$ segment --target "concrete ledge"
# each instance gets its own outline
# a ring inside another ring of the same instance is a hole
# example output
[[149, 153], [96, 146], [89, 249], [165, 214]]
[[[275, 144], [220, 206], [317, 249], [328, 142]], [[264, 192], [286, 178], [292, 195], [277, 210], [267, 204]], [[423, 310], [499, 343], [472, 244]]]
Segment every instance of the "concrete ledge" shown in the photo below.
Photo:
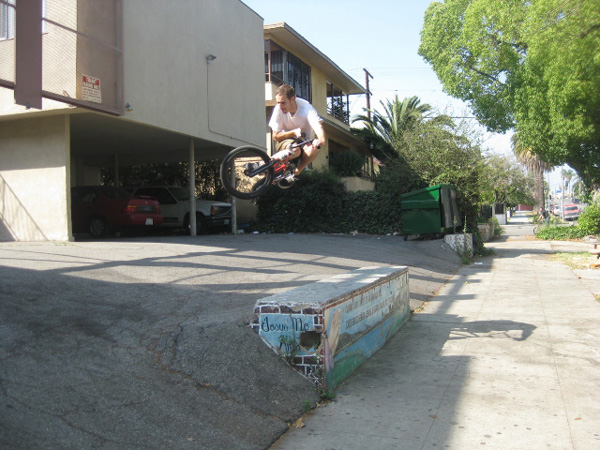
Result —
[[268, 297], [256, 302], [252, 327], [265, 342], [298, 370], [321, 387], [334, 388], [380, 348], [392, 336], [399, 330], [410, 314], [409, 303], [408, 268], [404, 266], [363, 268]]

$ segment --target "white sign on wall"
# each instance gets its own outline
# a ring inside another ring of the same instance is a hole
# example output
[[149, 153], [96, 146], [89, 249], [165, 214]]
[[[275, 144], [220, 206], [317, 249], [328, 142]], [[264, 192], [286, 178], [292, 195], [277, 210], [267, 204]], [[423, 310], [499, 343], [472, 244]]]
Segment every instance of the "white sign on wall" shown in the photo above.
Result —
[[101, 92], [101, 88], [100, 79], [86, 75], [82, 75], [82, 100], [87, 101], [98, 103], [102, 103]]

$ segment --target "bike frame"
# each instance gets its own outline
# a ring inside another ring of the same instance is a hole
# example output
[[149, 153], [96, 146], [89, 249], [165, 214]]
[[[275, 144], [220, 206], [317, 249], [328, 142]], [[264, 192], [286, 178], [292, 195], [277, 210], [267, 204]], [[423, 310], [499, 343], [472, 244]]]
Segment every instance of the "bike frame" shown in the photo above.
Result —
[[[268, 170], [272, 167], [276, 173], [278, 172], [285, 173], [290, 164], [290, 162], [294, 159], [289, 159], [286, 161], [271, 158], [269, 163], [258, 167], [252, 171], [251, 171], [246, 174], [250, 177], [253, 177], [259, 174]], [[289, 148], [293, 150], [294, 149], [298, 148], [310, 143], [310, 140], [304, 140], [292, 144]], [[277, 178], [275, 176], [274, 183]], [[294, 158], [295, 159], [301, 156]]]

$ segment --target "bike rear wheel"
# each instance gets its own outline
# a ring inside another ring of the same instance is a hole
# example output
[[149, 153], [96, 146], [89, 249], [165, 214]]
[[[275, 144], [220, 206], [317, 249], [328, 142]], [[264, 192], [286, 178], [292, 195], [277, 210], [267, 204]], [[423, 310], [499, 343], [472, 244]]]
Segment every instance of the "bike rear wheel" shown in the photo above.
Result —
[[258, 197], [263, 194], [271, 187], [274, 175], [273, 167], [269, 167], [265, 170], [253, 176], [249, 175], [248, 167], [253, 164], [266, 165], [270, 163], [270, 157], [262, 149], [252, 146], [243, 146], [235, 149], [228, 153], [222, 162], [220, 172], [221, 180], [225, 188], [231, 195], [241, 199], [252, 199]]

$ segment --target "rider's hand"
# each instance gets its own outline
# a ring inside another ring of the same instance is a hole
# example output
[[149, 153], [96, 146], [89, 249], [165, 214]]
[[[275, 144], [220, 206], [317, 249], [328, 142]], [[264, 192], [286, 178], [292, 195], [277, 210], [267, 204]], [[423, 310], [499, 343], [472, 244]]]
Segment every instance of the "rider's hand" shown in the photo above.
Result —
[[312, 145], [313, 149], [317, 149], [320, 148], [320, 141], [319, 139], [315, 139], [312, 141]]

